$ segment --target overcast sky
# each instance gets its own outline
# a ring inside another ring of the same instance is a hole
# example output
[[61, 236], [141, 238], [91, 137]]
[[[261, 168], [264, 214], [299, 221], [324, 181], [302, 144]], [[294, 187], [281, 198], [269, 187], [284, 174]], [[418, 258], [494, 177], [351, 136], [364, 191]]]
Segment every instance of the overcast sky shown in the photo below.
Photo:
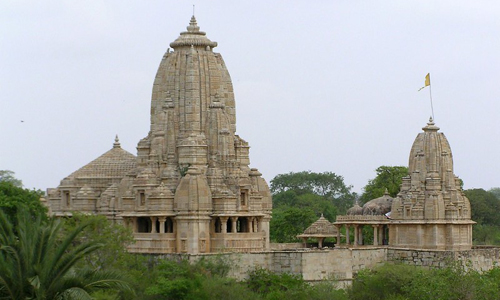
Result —
[[251, 166], [259, 169], [269, 182], [276, 174], [307, 170], [318, 172], [330, 171], [343, 176], [346, 183], [359, 193], [380, 165], [408, 165], [408, 157], [413, 141], [430, 117], [429, 87], [417, 93], [427, 73], [431, 73], [432, 93], [436, 123], [449, 139], [454, 157], [455, 174], [464, 180], [465, 188], [488, 188], [500, 186], [499, 123], [500, 101], [500, 5], [498, 1], [342, 1], [79, 1], [36, 1], [2, 0], [0, 6], [0, 170], [13, 170], [27, 188], [57, 187], [61, 179], [111, 149], [115, 135], [119, 135], [122, 147], [135, 155], [137, 142], [148, 134], [151, 91], [156, 70], [165, 51], [187, 25], [192, 14], [192, 3], [196, 4], [196, 17], [202, 30], [220, 45], [213, 50], [222, 54], [232, 78], [235, 91], [237, 115], [237, 133], [250, 143]]

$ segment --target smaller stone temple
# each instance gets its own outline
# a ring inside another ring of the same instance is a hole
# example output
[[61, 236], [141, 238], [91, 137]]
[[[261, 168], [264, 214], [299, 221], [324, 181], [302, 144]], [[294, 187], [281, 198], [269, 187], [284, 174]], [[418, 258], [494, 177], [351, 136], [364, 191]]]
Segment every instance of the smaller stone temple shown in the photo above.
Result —
[[469, 250], [472, 246], [472, 225], [476, 223], [471, 220], [470, 203], [462, 191], [459, 178], [453, 174], [453, 159], [450, 145], [444, 134], [440, 132], [431, 117], [426, 126], [422, 128], [424, 132], [418, 134], [412, 147], [409, 159], [409, 176], [403, 178], [401, 188], [396, 198], [391, 198], [387, 192], [381, 197], [367, 202], [362, 208], [357, 204], [348, 211], [346, 216], [338, 216], [334, 224], [339, 228], [345, 227], [347, 245], [351, 245], [350, 237], [350, 230], [354, 227], [354, 246], [364, 245], [363, 236], [363, 226], [369, 226], [373, 228], [373, 245], [386, 244], [393, 247], [413, 249], [454, 250]]
[[460, 180], [453, 172], [453, 158], [451, 148], [447, 139], [435, 124], [431, 118], [426, 126], [422, 128], [424, 132], [418, 134], [412, 147], [409, 159], [409, 176], [404, 178], [399, 193], [392, 203], [391, 212], [390, 245], [395, 247], [446, 250], [467, 250], [472, 248], [472, 225], [476, 223], [471, 220], [471, 210], [469, 201], [461, 189]]

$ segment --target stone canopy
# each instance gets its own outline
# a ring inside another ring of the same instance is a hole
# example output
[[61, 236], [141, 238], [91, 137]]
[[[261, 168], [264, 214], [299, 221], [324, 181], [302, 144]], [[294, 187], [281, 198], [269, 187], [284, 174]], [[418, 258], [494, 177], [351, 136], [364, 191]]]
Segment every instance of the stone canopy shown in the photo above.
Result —
[[323, 213], [320, 218], [311, 225], [301, 234], [296, 237], [301, 238], [305, 241], [309, 238], [316, 238], [318, 241], [318, 247], [322, 249], [322, 245], [325, 238], [332, 237], [336, 237], [336, 238], [340, 236], [338, 231], [336, 227], [325, 218], [324, 218]]

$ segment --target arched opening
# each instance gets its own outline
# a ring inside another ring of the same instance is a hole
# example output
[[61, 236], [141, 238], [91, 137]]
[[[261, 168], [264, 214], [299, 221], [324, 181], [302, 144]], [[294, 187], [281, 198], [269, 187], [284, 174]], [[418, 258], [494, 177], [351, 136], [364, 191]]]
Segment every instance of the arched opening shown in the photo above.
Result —
[[147, 233], [151, 232], [152, 226], [151, 221], [149, 217], [138, 217], [137, 220], [137, 232], [142, 233]]
[[248, 232], [248, 218], [244, 217], [239, 217], [237, 221], [237, 232]]
[[226, 223], [227, 225], [227, 232], [229, 233], [233, 232], [232, 223], [231, 217], [230, 219], [229, 217]]
[[215, 225], [214, 232], [217, 233], [221, 233], [222, 231], [221, 227], [222, 225], [219, 217], [217, 217], [215, 221], [214, 227]]
[[165, 223], [165, 233], [173, 233], [174, 231], [174, 225], [173, 221], [171, 217], [167, 217]]

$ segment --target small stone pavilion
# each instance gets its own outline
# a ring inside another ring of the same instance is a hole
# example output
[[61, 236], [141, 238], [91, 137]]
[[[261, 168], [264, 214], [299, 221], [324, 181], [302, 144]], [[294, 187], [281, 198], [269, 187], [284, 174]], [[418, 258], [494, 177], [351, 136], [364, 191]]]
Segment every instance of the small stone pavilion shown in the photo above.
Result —
[[318, 248], [322, 248], [325, 238], [337, 238], [337, 244], [341, 236], [343, 237], [334, 225], [327, 220], [322, 214], [320, 218], [306, 229], [303, 233], [296, 237], [303, 239], [304, 245], [307, 245], [307, 239], [312, 238], [317, 239], [318, 243]]
[[58, 187], [47, 190], [47, 201], [53, 214], [57, 216], [69, 216], [75, 211], [91, 214], [103, 215], [110, 219], [130, 226], [133, 230], [136, 243], [129, 250], [133, 252], [150, 253], [188, 253], [193, 254], [228, 251], [239, 252], [249, 252], [269, 249], [269, 224], [272, 206], [271, 195], [267, 184], [258, 170], [249, 167], [249, 144], [236, 134], [236, 120], [235, 101], [231, 79], [221, 55], [213, 51], [218, 44], [208, 39], [193, 16], [186, 31], [180, 34], [163, 56], [154, 81], [151, 102], [151, 122], [149, 134], [137, 143], [137, 157], [122, 149], [117, 137], [112, 149], [63, 179]]
[[[452, 250], [469, 250], [472, 246], [472, 225], [476, 223], [471, 220], [470, 203], [461, 189], [459, 178], [454, 175], [452, 152], [448, 141], [443, 133], [438, 132], [439, 129], [431, 119], [423, 129], [423, 133], [418, 134], [412, 147], [409, 159], [409, 176], [403, 179], [400, 192], [393, 200], [387, 193], [382, 197], [368, 202], [362, 207], [356, 205], [348, 211], [348, 216], [338, 216], [335, 224], [339, 229], [345, 227], [346, 234], [349, 238], [350, 228], [354, 227], [354, 246], [363, 245], [362, 226], [373, 227], [374, 235], [373, 245], [377, 245], [381, 242], [393, 247], [413, 249]], [[347, 237], [346, 244], [351, 244]]]

